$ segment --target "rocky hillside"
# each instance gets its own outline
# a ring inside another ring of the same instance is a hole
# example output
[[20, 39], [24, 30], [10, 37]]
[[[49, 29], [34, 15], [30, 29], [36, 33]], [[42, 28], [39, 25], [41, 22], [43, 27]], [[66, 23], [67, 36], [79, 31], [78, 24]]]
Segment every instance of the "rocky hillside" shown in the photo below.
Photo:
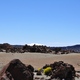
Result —
[[53, 51], [57, 52], [56, 53], [60, 51], [62, 52], [65, 51], [72, 52], [76, 52], [80, 53], [80, 45], [69, 46], [63, 47], [49, 47], [41, 45], [35, 45], [35, 44], [32, 46], [26, 44], [24, 45], [13, 45], [6, 43], [2, 43], [4, 44], [0, 44], [0, 52], [4, 51], [9, 52], [38, 52], [45, 53], [49, 53]]
[[63, 50], [72, 50], [72, 51], [80, 53], [80, 45], [75, 45], [73, 46], [61, 47]]
[[13, 45], [6, 43], [2, 44], [0, 44], [0, 52], [8, 52], [6, 53], [10, 52], [15, 53], [16, 52], [20, 53], [29, 52], [36, 52], [45, 53], [49, 53], [53, 51], [49, 48], [49, 47], [41, 45], [42, 46], [35, 45], [35, 44], [32, 46], [26, 45], [28, 44], [22, 45]]

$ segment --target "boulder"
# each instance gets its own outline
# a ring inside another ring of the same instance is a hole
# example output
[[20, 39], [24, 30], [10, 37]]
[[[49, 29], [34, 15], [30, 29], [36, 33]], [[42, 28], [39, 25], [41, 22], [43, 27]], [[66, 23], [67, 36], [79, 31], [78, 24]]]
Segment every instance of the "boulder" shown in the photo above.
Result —
[[[33, 80], [33, 72], [32, 71], [33, 71], [33, 67], [29, 65], [28, 67], [27, 66], [25, 66], [25, 64], [23, 64], [19, 59], [15, 59], [9, 62], [8, 64], [4, 66], [4, 68], [0, 71], [0, 80]], [[31, 68], [29, 69], [29, 67]], [[31, 70], [30, 70], [31, 69]]]
[[64, 61], [58, 61], [60, 62], [55, 62], [52, 64], [50, 64], [50, 67], [52, 67], [52, 74], [51, 79], [55, 78], [59, 78], [60, 80], [64, 79], [65, 80], [73, 80], [75, 77], [76, 73], [74, 72], [76, 72], [74, 67], [73, 66], [73, 65], [66, 63], [62, 62]]

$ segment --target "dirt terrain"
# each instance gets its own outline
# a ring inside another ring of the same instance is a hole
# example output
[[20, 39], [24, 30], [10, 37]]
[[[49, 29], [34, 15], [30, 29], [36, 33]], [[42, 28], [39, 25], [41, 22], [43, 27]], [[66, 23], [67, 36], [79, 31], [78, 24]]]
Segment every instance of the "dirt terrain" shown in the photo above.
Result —
[[30, 64], [35, 68], [37, 69], [40, 68], [46, 64], [48, 64], [52, 63], [56, 61], [64, 61], [66, 63], [72, 64], [78, 72], [79, 70], [80, 72], [80, 54], [78, 53], [65, 54], [61, 55], [48, 54], [40, 53], [2, 53], [4, 52], [0, 53], [0, 66], [1, 68], [6, 64], [13, 59], [19, 59], [25, 64]]

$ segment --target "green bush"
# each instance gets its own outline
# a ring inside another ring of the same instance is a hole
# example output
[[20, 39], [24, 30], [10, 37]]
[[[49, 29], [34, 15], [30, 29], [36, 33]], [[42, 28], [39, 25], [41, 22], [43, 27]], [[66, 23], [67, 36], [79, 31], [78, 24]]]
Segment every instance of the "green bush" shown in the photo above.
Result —
[[43, 72], [46, 76], [47, 75], [51, 72], [52, 68], [50, 67], [48, 67], [44, 69]]

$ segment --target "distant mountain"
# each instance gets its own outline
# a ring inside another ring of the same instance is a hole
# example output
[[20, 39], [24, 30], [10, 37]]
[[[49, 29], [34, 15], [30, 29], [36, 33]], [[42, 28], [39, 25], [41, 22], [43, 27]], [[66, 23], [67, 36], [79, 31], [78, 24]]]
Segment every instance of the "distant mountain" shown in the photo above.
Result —
[[[75, 52], [80, 52], [80, 45], [66, 46], [66, 47], [59, 47], [59, 48], [61, 48], [62, 50], [71, 50]], [[22, 48], [24, 45], [12, 45], [13, 47], [16, 47], [16, 48]], [[50, 49], [53, 49], [57, 47], [49, 47]], [[32, 46], [31, 44], [30, 46]], [[58, 47], [57, 48], [58, 48]]]
[[73, 50], [75, 52], [80, 52], [80, 45], [73, 45], [73, 46], [61, 47], [62, 50]]
[[22, 48], [24, 46], [22, 45], [12, 45], [13, 47], [18, 48]]
[[[48, 47], [48, 48], [50, 48], [51, 50], [54, 50], [54, 48], [58, 48], [58, 49], [61, 48], [61, 50], [69, 50], [80, 53], [80, 44], [77, 45], [73, 45], [73, 46], [66, 46], [66, 47], [54, 47], [54, 46], [53, 47]], [[0, 48], [4, 47], [5, 48], [6, 46], [11, 47], [12, 46], [16, 48], [23, 48], [24, 45], [11, 45], [7, 43], [4, 43], [4, 44], [0, 44]], [[26, 44], [30, 46], [36, 45], [36, 46], [46, 46], [41, 44]], [[47, 46], [46, 47], [47, 47]]]

